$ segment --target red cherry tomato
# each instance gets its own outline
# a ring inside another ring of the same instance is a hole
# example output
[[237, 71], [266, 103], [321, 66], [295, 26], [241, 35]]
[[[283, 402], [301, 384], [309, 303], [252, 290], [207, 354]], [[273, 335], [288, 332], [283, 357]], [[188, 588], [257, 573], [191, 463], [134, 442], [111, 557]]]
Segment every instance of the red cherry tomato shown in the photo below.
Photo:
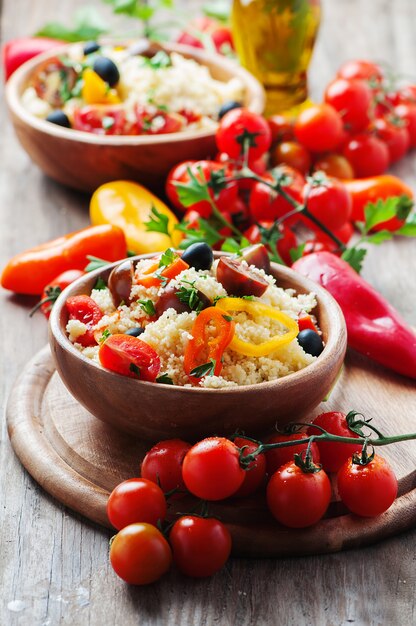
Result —
[[66, 306], [69, 316], [69, 320], [78, 320], [87, 326], [86, 332], [82, 335], [78, 337], [76, 341], [84, 347], [96, 345], [96, 342], [92, 328], [104, 316], [99, 307], [93, 299], [86, 295], [79, 295], [70, 297], [66, 301]]
[[73, 269], [75, 270], [68, 270], [60, 274], [47, 285], [44, 288], [39, 305], [37, 305], [36, 310], [40, 304], [40, 308], [45, 317], [48, 319], [54, 303], [64, 289], [70, 284], [80, 277], [84, 275], [84, 271]]
[[166, 518], [166, 500], [162, 490], [158, 485], [151, 481], [143, 478], [132, 478], [117, 485], [111, 493], [107, 505], [107, 514], [110, 522], [118, 531], [132, 523], [144, 522], [156, 526], [159, 520], [161, 522]]
[[324, 240], [326, 241], [321, 241], [317, 239], [309, 239], [304, 242], [304, 246], [302, 252], [302, 257], [318, 252], [327, 251], [335, 253], [337, 249], [335, 242]]
[[[305, 443], [272, 449], [265, 452], [268, 476], [271, 476], [284, 465], [294, 460], [294, 454], [305, 454], [309, 443]], [[307, 435], [304, 433], [295, 433], [293, 434], [285, 434], [275, 435], [266, 441], [269, 444], [307, 439]], [[319, 451], [317, 445], [314, 441], [310, 447], [313, 462], [317, 465], [320, 461]]]
[[169, 538], [173, 553], [174, 562], [180, 571], [189, 576], [197, 578], [211, 576], [222, 568], [230, 556], [232, 544], [231, 536], [226, 526], [216, 519], [196, 517], [188, 515], [180, 518], [176, 521], [170, 533]]
[[241, 486], [245, 477], [245, 471], [240, 465], [240, 457], [239, 448], [230, 440], [220, 437], [210, 437], [195, 444], [186, 455], [184, 459], [182, 471], [184, 483], [190, 492], [200, 498], [207, 500], [222, 500], [234, 494]]
[[295, 136], [298, 142], [305, 146], [309, 151], [319, 153], [333, 150], [339, 145], [342, 140], [344, 135], [342, 118], [334, 108], [328, 104], [322, 103], [310, 107], [301, 111], [295, 123]]
[[397, 495], [398, 487], [397, 480], [393, 471], [387, 461], [382, 457], [375, 455], [373, 459], [365, 466], [354, 463], [351, 458], [346, 461], [339, 471], [337, 479], [338, 492], [345, 505], [355, 514], [365, 517], [371, 517], [379, 515], [387, 510], [393, 503]]
[[409, 134], [410, 146], [412, 148], [416, 147], [416, 104], [401, 104], [394, 108], [394, 113], [401, 119], [405, 122], [407, 130]]
[[360, 178], [375, 176], [383, 174], [389, 166], [389, 153], [386, 145], [379, 138], [366, 134], [359, 135], [354, 135], [345, 146], [343, 153], [352, 166], [357, 177]]
[[335, 153], [331, 153], [319, 158], [320, 159], [314, 163], [314, 171], [322, 171], [329, 176], [340, 179], [354, 179], [354, 172], [352, 167], [348, 160], [343, 156]]
[[382, 81], [383, 77], [383, 70], [378, 64], [364, 60], [357, 60], [353, 61], [348, 61], [341, 66], [337, 73], [337, 77], [349, 80], [354, 79], [360, 79], [377, 83]]
[[268, 483], [267, 490], [267, 501], [268, 507], [275, 518], [284, 525], [293, 528], [305, 528], [318, 522], [326, 512], [331, 498], [331, 486], [327, 474], [322, 470], [312, 473], [305, 473], [291, 461], [275, 472]]
[[[283, 224], [279, 224], [278, 229], [281, 235], [277, 242], [276, 249], [279, 255], [286, 265], [291, 265], [292, 262], [290, 254], [291, 250], [297, 247], [297, 242], [296, 237], [292, 230]], [[258, 224], [254, 224], [244, 231], [244, 235], [250, 243], [260, 243], [262, 239], [259, 226], [269, 229], [273, 227], [273, 222], [262, 220]], [[270, 245], [266, 247], [270, 249]]]
[[272, 137], [272, 143], [273, 145], [279, 142], [286, 141], [290, 141], [294, 139], [294, 119], [292, 116], [285, 114], [275, 114], [267, 119], [271, 131]]
[[[354, 228], [351, 222], [347, 221], [341, 228], [330, 231], [343, 243], [346, 244], [350, 241], [354, 233]], [[332, 238], [331, 238], [323, 232], [316, 233], [317, 240], [326, 243], [330, 246], [334, 247], [334, 242]]]
[[271, 154], [272, 167], [284, 163], [297, 170], [305, 175], [308, 173], [311, 167], [311, 157], [307, 149], [300, 144], [292, 141], [288, 141], [277, 144]]
[[[289, 201], [262, 182], [258, 182], [254, 186], [251, 192], [249, 200], [249, 207], [253, 220], [257, 222], [264, 220], [268, 221], [272, 221], [285, 215], [294, 208]], [[289, 166], [281, 165], [278, 169], [279, 172], [287, 176], [290, 182], [283, 186], [283, 190], [298, 203], [302, 203], [303, 199], [303, 190], [305, 183], [304, 176]], [[299, 216], [293, 216], [285, 222], [289, 225], [299, 222]], [[274, 178], [269, 174], [264, 174], [264, 181], [274, 182]]]
[[[322, 184], [307, 184], [304, 189], [304, 196], [309, 212], [330, 230], [342, 228], [350, 218], [351, 214], [352, 201], [349, 193], [341, 181], [337, 179], [328, 177], [324, 177]], [[307, 220], [311, 229], [321, 231], [315, 224]]]
[[110, 562], [117, 575], [129, 584], [142, 585], [153, 583], [169, 570], [172, 562], [172, 554], [170, 546], [162, 534], [155, 526], [145, 523], [136, 523], [123, 528], [114, 538], [110, 547]]
[[346, 127], [354, 133], [364, 130], [368, 125], [370, 120], [369, 116], [372, 99], [372, 92], [367, 83], [361, 80], [347, 80], [340, 78], [331, 82], [327, 87], [324, 98], [327, 103], [332, 106], [339, 112]]
[[109, 336], [101, 345], [99, 351], [99, 358], [100, 362], [103, 367], [119, 374], [149, 382], [154, 382], [160, 370], [160, 360], [155, 350], [149, 345], [139, 338], [123, 334], [115, 334]]
[[248, 150], [248, 154], [250, 161], [255, 161], [261, 157], [270, 148], [271, 142], [271, 132], [269, 126], [263, 117], [243, 108], [230, 110], [220, 121], [216, 136], [217, 145], [219, 150], [226, 153], [233, 159], [238, 159], [242, 156], [245, 142], [249, 146]]
[[[355, 453], [360, 451], [362, 447], [361, 443], [355, 444], [315, 441], [319, 451], [321, 464], [326, 472], [337, 472], [347, 459]], [[313, 420], [312, 424], [307, 431], [308, 435], [318, 435], [322, 432], [318, 428], [314, 428], [313, 424], [320, 426], [330, 433], [338, 436], [358, 438], [358, 435], [349, 429], [345, 414], [340, 412], [327, 412], [319, 415]]]
[[395, 105], [402, 104], [416, 104], [416, 84], [409, 84], [401, 88], [395, 95], [395, 99], [394, 103]]
[[181, 490], [185, 490], [185, 486], [182, 476], [182, 465], [184, 457], [191, 447], [190, 444], [179, 439], [172, 439], [159, 442], [148, 451], [141, 464], [141, 476], [160, 485], [161, 488], [165, 493], [177, 488]]
[[389, 162], [393, 163], [401, 159], [407, 152], [410, 146], [410, 138], [406, 123], [402, 120], [398, 122], [392, 122], [385, 118], [377, 118], [374, 122], [374, 127], [377, 137], [387, 145], [389, 156]]
[[[236, 497], [246, 497], [256, 492], [265, 481], [266, 467], [266, 461], [264, 453], [260, 453], [249, 465], [245, 471], [245, 476], [244, 481], [241, 486], [234, 495]], [[256, 451], [259, 445], [245, 438], [237, 437], [233, 442], [240, 448], [244, 448], [243, 457]]]
[[[73, 129], [100, 135], [119, 135], [128, 134], [126, 118], [124, 110], [118, 105], [111, 106], [107, 105], [100, 105], [86, 106], [74, 110], [74, 114]], [[113, 123], [108, 123], [110, 119]]]
[[168, 198], [174, 207], [182, 211], [185, 210], [178, 197], [177, 188], [175, 184], [177, 182], [184, 183], [189, 182], [189, 176], [187, 171], [196, 161], [182, 161], [171, 169], [167, 177], [165, 187], [165, 191]]

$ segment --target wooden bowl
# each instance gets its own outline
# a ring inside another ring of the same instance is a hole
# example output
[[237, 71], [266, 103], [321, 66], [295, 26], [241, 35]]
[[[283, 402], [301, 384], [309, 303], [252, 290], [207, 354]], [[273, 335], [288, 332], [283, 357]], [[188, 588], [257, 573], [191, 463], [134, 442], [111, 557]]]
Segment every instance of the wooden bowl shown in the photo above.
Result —
[[[10, 78], [6, 86], [6, 99], [13, 124], [19, 141], [31, 158], [48, 176], [65, 185], [84, 191], [92, 192], [103, 183], [119, 179], [133, 180], [154, 189], [163, 184], [168, 171], [180, 161], [205, 159], [216, 154], [215, 132], [210, 129], [150, 136], [103, 136], [64, 128], [36, 117], [26, 110], [21, 101], [22, 94], [36, 68], [49, 58], [66, 52], [68, 45], [61, 47], [38, 56], [22, 65]], [[220, 81], [227, 81], [234, 77], [240, 78], [245, 88], [244, 106], [257, 113], [263, 113], [265, 102], [263, 87], [251, 74], [235, 63], [219, 55], [209, 54], [203, 50], [170, 43], [158, 47], [168, 52], [177, 52], [208, 67], [212, 76]]]
[[[290, 269], [272, 263], [272, 273], [276, 278], [279, 286], [295, 289], [297, 293], [315, 292], [318, 304], [316, 313], [326, 346], [315, 362], [301, 370], [278, 380], [234, 388], [215, 389], [164, 385], [139, 381], [106, 370], [80, 353], [67, 338], [65, 329], [67, 321], [65, 302], [70, 295], [89, 294], [99, 275], [105, 280], [116, 263], [103, 270], [98, 270], [84, 276], [65, 289], [55, 304], [50, 317], [49, 334], [51, 348], [58, 372], [71, 394], [96, 417], [119, 429], [152, 441], [177, 437], [191, 440], [213, 434], [231, 434], [238, 429], [251, 435], [265, 433], [277, 424], [280, 428], [291, 421], [303, 420], [322, 400], [333, 386], [343, 361], [346, 349], [346, 328], [342, 312], [337, 303], [326, 290]], [[135, 258], [148, 258], [153, 255], [143, 255]]]

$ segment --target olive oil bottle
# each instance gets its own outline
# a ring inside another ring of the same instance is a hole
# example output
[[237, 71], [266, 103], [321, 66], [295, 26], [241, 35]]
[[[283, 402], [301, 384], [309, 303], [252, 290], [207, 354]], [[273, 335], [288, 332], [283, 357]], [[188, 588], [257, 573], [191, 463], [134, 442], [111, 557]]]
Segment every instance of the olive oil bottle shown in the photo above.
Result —
[[269, 115], [302, 104], [307, 98], [307, 71], [320, 21], [320, 0], [233, 0], [231, 19], [234, 43], [241, 63], [248, 70], [263, 84], [267, 95], [266, 114]]

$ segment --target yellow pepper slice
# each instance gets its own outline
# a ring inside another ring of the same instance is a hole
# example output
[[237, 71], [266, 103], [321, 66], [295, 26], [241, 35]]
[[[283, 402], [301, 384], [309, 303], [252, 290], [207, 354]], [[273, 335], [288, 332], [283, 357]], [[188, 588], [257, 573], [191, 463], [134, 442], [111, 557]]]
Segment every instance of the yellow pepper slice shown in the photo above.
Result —
[[[141, 185], [130, 181], [118, 180], [100, 186], [94, 193], [90, 202], [90, 216], [92, 224], [110, 224], [120, 227], [124, 232], [127, 242], [128, 249], [138, 254], [151, 253], [165, 250], [169, 247], [177, 247], [182, 238], [180, 231], [174, 229], [178, 221], [172, 211], [157, 197]], [[145, 223], [150, 220], [152, 207], [156, 208], [158, 212], [168, 217], [168, 229], [171, 236], [158, 232], [147, 231]]]
[[243, 311], [253, 315], [261, 315], [279, 321], [287, 328], [287, 332], [281, 335], [276, 335], [269, 340], [259, 344], [255, 344], [245, 341], [234, 335], [229, 347], [238, 353], [248, 356], [252, 356], [259, 357], [268, 355], [277, 349], [289, 343], [297, 336], [299, 331], [297, 321], [278, 310], [265, 304], [240, 298], [225, 297], [219, 300], [219, 306], [224, 310], [228, 312], [237, 311]]
[[115, 89], [110, 89], [109, 86], [96, 72], [89, 68], [87, 68], [82, 74], [83, 82], [82, 90], [81, 94], [84, 101], [88, 104], [119, 104], [121, 101]]

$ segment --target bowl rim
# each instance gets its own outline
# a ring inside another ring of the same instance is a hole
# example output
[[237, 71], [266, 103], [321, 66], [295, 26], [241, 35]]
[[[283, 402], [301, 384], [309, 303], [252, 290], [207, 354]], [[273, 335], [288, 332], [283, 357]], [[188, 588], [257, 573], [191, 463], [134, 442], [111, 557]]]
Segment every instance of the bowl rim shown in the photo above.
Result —
[[[27, 61], [18, 68], [6, 82], [5, 91], [6, 101], [11, 113], [28, 126], [59, 139], [96, 145], [115, 146], [141, 146], [179, 142], [212, 137], [216, 129], [204, 129], [156, 135], [100, 135], [62, 127], [35, 116], [24, 107], [21, 98], [25, 85], [29, 77], [39, 65], [48, 59], [63, 53], [72, 46], [82, 42], [63, 44], [47, 51]], [[265, 92], [259, 81], [249, 72], [237, 63], [218, 54], [211, 53], [186, 45], [170, 42], [157, 45], [168, 52], [177, 52], [183, 56], [192, 58], [202, 65], [212, 64], [223, 68], [235, 77], [240, 78], [244, 84], [246, 91], [251, 94], [251, 102], [245, 107], [255, 113], [262, 114], [265, 106]], [[132, 43], [131, 39], [117, 42], [121, 45]], [[148, 47], [153, 44], [149, 40]]]
[[[319, 305], [325, 308], [332, 323], [328, 325], [330, 330], [324, 349], [314, 362], [297, 371], [277, 379], [246, 385], [218, 388], [211, 388], [192, 386], [158, 384], [157, 389], [162, 393], [168, 393], [173, 390], [177, 393], [214, 393], [224, 395], [232, 395], [242, 391], [255, 393], [259, 390], [275, 389], [302, 382], [309, 377], [311, 368], [330, 366], [334, 354], [340, 346], [345, 355], [347, 336], [345, 319], [341, 309], [331, 294], [321, 286], [288, 267], [271, 262], [273, 273], [282, 274], [284, 279], [302, 283], [304, 289], [315, 293]], [[69, 294], [87, 280], [96, 279], [127, 259], [123, 259], [88, 273], [76, 280], [63, 290], [54, 304], [49, 319], [50, 345], [53, 338], [59, 345], [62, 350], [79, 359], [83, 363], [96, 369], [103, 375], [120, 377], [124, 380], [125, 384], [154, 386], [155, 383], [129, 378], [106, 369], [77, 350], [67, 336], [60, 324], [61, 311]], [[155, 252], [129, 257], [133, 260], [138, 260], [155, 257]], [[233, 256], [229, 253], [213, 251], [215, 259], [225, 256]]]

